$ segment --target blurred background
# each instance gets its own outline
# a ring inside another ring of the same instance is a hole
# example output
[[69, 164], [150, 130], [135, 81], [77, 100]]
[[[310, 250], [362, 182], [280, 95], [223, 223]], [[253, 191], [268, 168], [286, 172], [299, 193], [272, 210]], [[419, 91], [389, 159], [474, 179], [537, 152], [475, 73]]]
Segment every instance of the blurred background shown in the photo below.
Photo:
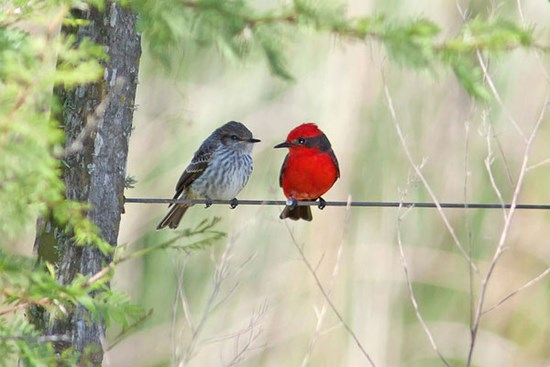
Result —
[[[235, 211], [217, 204], [207, 210], [198, 205], [188, 211], [180, 228], [192, 228], [206, 218], [222, 217], [217, 227], [228, 235], [205, 250], [191, 253], [164, 251], [119, 266], [112, 286], [130, 293], [133, 300], [154, 312], [143, 326], [107, 353], [104, 366], [227, 366], [349, 366], [368, 365], [368, 361], [330, 307], [296, 246], [300, 247], [339, 313], [377, 366], [442, 366], [413, 308], [397, 240], [400, 233], [404, 256], [420, 313], [441, 353], [453, 365], [465, 365], [470, 343], [471, 310], [476, 304], [482, 276], [472, 273], [436, 209], [357, 208], [313, 208], [313, 222], [280, 221], [281, 208], [273, 206], [239, 206]], [[499, 202], [484, 162], [491, 158], [495, 184], [506, 203], [511, 200], [526, 145], [509, 119], [510, 115], [528, 136], [538, 118], [549, 87], [549, 57], [519, 50], [491, 59], [488, 68], [505, 107], [475, 103], [463, 91], [450, 71], [442, 69], [431, 74], [411, 72], [387, 61], [381, 47], [374, 42], [350, 42], [325, 35], [302, 32], [290, 42], [287, 54], [296, 82], [289, 83], [273, 78], [262, 60], [232, 63], [212, 49], [181, 58], [180, 67], [168, 74], [152, 61], [144, 48], [128, 171], [138, 182], [125, 196], [171, 198], [178, 178], [202, 140], [223, 123], [231, 120], [242, 121], [262, 142], [254, 146], [254, 172], [239, 199], [285, 199], [277, 181], [285, 152], [273, 149], [298, 123], [316, 122], [327, 135], [340, 162], [341, 177], [324, 198], [330, 200], [385, 201], [432, 201], [406, 157], [387, 106], [382, 69], [394, 104], [398, 121], [412, 154], [440, 202]], [[546, 278], [511, 298], [482, 318], [474, 356], [474, 366], [541, 366], [550, 364], [550, 286]], [[543, 211], [516, 211], [506, 242], [506, 250], [499, 260], [487, 290], [485, 308], [490, 307], [550, 267], [550, 213]], [[444, 210], [456, 235], [484, 276], [505, 225], [502, 210]], [[443, 27], [442, 38], [454, 35], [463, 21], [455, 1], [348, 1], [349, 16], [388, 14], [397, 17], [425, 16]], [[166, 205], [127, 204], [118, 240], [137, 249], [157, 244], [174, 236], [174, 232], [154, 230], [166, 210]], [[550, 164], [528, 170], [519, 200], [523, 203], [550, 203]], [[545, 0], [520, 1], [525, 23], [536, 26], [538, 39], [549, 41], [550, 6]], [[460, 1], [462, 8], [485, 17], [495, 12], [504, 17], [521, 20], [516, 2], [479, 1]], [[531, 150], [529, 166], [550, 158], [548, 113]]]

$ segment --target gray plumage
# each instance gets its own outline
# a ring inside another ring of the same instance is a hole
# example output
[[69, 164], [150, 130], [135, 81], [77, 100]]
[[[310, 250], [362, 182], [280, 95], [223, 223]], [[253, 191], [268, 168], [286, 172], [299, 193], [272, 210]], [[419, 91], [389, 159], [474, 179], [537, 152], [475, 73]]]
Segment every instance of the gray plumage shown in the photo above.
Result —
[[[253, 170], [253, 163], [251, 155], [253, 144], [260, 141], [254, 138], [252, 134], [241, 122], [230, 121], [214, 131], [201, 145], [195, 153], [190, 163], [182, 174], [176, 186], [176, 193], [173, 199], [198, 199], [229, 200], [235, 198], [246, 184]], [[161, 229], [167, 226], [171, 228], [177, 228], [182, 217], [192, 204], [170, 204], [171, 209], [156, 228]]]

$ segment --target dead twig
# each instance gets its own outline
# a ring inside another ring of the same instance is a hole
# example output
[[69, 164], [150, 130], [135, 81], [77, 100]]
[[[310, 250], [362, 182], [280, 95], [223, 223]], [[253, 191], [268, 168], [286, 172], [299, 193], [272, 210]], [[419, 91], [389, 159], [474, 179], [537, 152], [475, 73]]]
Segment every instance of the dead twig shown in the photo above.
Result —
[[382, 66], [381, 71], [384, 91], [388, 109], [399, 139], [406, 156], [418, 177], [434, 203], [440, 216], [453, 240], [455, 244], [472, 269], [479, 275], [479, 270], [463, 247], [440, 204], [436, 196], [419, 166], [416, 164], [408, 147], [400, 125], [397, 119], [396, 112], [393, 105], [393, 100], [389, 91], [384, 70]]
[[305, 255], [302, 246], [299, 245], [287, 221], [284, 222], [284, 223], [288, 231], [294, 246], [297, 250], [301, 258], [314, 280], [318, 288], [321, 292], [324, 298], [331, 309], [342, 325], [348, 333], [352, 338], [363, 355], [367, 360], [371, 366], [375, 366], [374, 362], [364, 347], [355, 333], [349, 325], [345, 320], [332, 301], [329, 294], [321, 282], [319, 278], [316, 273], [314, 268]]
[[549, 267], [536, 277], [532, 279], [519, 288], [511, 292], [506, 296], [499, 301], [494, 305], [487, 309], [482, 312], [482, 316], [498, 308], [511, 298], [515, 296], [522, 291], [530, 287], [538, 282], [547, 276], [550, 272], [550, 267]]
[[397, 220], [397, 239], [400, 255], [401, 262], [405, 275], [406, 282], [409, 295], [412, 304], [417, 318], [429, 340], [431, 346], [433, 350], [447, 367], [452, 367], [441, 353], [430, 330], [421, 313], [414, 291], [411, 279], [409, 274], [407, 261], [405, 256], [401, 233], [401, 226], [402, 218], [411, 210], [408, 207], [404, 212], [398, 215]]
[[[325, 298], [319, 311], [316, 308], [316, 314], [317, 320], [314, 334], [308, 345], [308, 349], [301, 363], [301, 367], [307, 366], [311, 357], [314, 348], [321, 335], [322, 327], [328, 308], [326, 299]], [[339, 267], [343, 254], [344, 245], [347, 232], [348, 232], [351, 215], [352, 214], [349, 205], [346, 209], [346, 213], [344, 221], [343, 233], [338, 249], [331, 276], [331, 284], [329, 284], [327, 294], [330, 295], [339, 270]], [[321, 263], [321, 259], [315, 268], [315, 272]], [[348, 197], [348, 202], [351, 202], [351, 194]]]
[[544, 118], [548, 106], [550, 102], [550, 90], [547, 94], [538, 118], [532, 131], [527, 140], [524, 150], [522, 162], [519, 174], [512, 197], [511, 206], [505, 217], [505, 222], [496, 248], [486, 274], [482, 281], [479, 293], [475, 317], [473, 325], [471, 329], [471, 339], [466, 366], [470, 366], [472, 358], [481, 319], [483, 315], [483, 310], [488, 284], [495, 269], [498, 261], [502, 254], [505, 248], [504, 246], [506, 242], [513, 218], [516, 211], [516, 207], [527, 170], [526, 171], [529, 158], [529, 154], [539, 128]]

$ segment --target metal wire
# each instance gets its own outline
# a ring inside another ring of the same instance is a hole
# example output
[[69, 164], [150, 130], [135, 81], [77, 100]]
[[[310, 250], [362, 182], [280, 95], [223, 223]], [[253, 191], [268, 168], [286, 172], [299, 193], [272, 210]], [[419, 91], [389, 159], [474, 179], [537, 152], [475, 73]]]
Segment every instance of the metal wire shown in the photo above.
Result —
[[[348, 206], [355, 207], [405, 207], [428, 208], [437, 208], [438, 204], [427, 202], [377, 202], [355, 201], [349, 203], [345, 201], [326, 201], [326, 206], [344, 207]], [[125, 198], [125, 203], [152, 204], [169, 204], [173, 203], [184, 204], [207, 204], [207, 200], [203, 199], [173, 199], [151, 198]], [[508, 209], [513, 206], [507, 203], [503, 205], [495, 203], [439, 203], [439, 207], [443, 208], [472, 209]], [[238, 200], [238, 205], [271, 205], [282, 206], [287, 205], [287, 201], [277, 200]], [[543, 210], [550, 210], [550, 204], [518, 204], [514, 207], [518, 209]], [[319, 201], [298, 201], [297, 206], [319, 206]], [[212, 200], [210, 204], [219, 205], [232, 205], [232, 200]]]

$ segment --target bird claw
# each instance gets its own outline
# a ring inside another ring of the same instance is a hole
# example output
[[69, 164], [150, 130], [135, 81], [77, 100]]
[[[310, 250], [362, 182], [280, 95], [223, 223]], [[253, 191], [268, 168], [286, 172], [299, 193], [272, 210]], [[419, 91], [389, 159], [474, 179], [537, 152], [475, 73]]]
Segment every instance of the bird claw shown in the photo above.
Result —
[[291, 210], [297, 207], [298, 202], [295, 198], [291, 198], [286, 202], [286, 206], [290, 208]]
[[206, 197], [205, 200], [205, 208], [209, 208], [213, 203], [212, 199], [208, 197]]
[[235, 209], [239, 204], [239, 202], [237, 198], [234, 198], [230, 200], [230, 209]]
[[326, 201], [321, 197], [320, 196], [319, 201], [318, 207], [321, 211], [322, 210], [326, 207]]

